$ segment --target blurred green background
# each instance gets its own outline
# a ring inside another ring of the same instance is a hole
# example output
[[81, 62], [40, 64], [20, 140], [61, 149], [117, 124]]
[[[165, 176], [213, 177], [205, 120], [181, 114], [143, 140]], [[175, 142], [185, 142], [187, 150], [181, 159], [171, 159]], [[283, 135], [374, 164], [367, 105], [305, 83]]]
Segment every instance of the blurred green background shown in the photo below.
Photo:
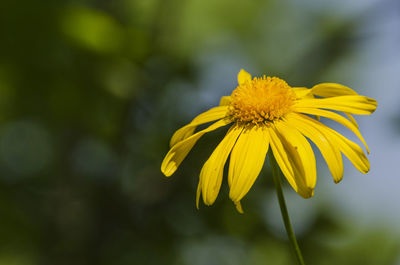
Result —
[[189, 265], [296, 264], [285, 234], [267, 165], [243, 203], [245, 215], [238, 214], [228, 197], [226, 183], [213, 207], [195, 208], [195, 192], [201, 167], [225, 131], [212, 132], [201, 139], [172, 178], [167, 179], [160, 172], [161, 161], [168, 150], [168, 142], [174, 131], [188, 122], [197, 114], [217, 104], [221, 96], [230, 94], [236, 83], [236, 75], [242, 67], [254, 75], [277, 75], [293, 86], [311, 86], [320, 82], [335, 82], [349, 85], [361, 93], [378, 99], [378, 111], [370, 117], [360, 117], [360, 127], [372, 150], [370, 175], [362, 176], [346, 162], [345, 178], [341, 184], [335, 186], [320, 156], [319, 177], [315, 198], [303, 200], [286, 185], [285, 192], [292, 220], [307, 264], [400, 264], [400, 221], [397, 188], [400, 184], [395, 168], [398, 158], [400, 116], [398, 115], [400, 55], [399, 50], [400, 6], [397, 0], [376, 1], [214, 0], [157, 0], [7, 1], [0, 4], [0, 265], [69, 264], [168, 264]]

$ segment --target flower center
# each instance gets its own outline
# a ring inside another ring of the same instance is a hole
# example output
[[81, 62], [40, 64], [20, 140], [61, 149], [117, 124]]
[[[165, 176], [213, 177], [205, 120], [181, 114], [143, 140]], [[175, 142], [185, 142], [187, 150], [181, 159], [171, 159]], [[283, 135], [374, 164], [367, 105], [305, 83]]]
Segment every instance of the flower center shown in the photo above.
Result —
[[296, 97], [293, 89], [283, 80], [276, 77], [269, 77], [263, 76], [261, 79], [256, 77], [252, 80], [247, 81], [239, 85], [231, 94], [231, 100], [229, 108], [229, 113], [234, 120], [240, 122], [252, 123], [256, 124], [269, 122], [282, 117], [291, 111], [291, 107]]

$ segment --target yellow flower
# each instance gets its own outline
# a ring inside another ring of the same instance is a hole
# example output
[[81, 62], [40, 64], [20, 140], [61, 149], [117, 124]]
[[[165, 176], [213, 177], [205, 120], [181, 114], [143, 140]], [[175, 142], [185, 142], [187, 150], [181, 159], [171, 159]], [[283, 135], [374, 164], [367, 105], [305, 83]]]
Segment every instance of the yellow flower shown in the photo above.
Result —
[[[201, 194], [206, 205], [213, 204], [219, 192], [223, 176], [224, 167], [229, 154], [230, 158], [228, 174], [229, 196], [236, 206], [239, 212], [243, 212], [240, 201], [248, 192], [262, 169], [269, 147], [286, 179], [297, 193], [306, 199], [313, 196], [316, 179], [316, 163], [314, 153], [306, 137], [318, 147], [324, 157], [336, 184], [342, 179], [343, 171], [342, 152], [360, 172], [367, 173], [370, 167], [368, 159], [360, 147], [337, 132], [318, 121], [320, 116], [331, 119], [349, 128], [361, 141], [369, 154], [368, 147], [358, 129], [358, 125], [351, 114], [368, 115], [375, 111], [377, 104], [375, 100], [358, 94], [348, 87], [334, 83], [321, 83], [310, 89], [303, 87], [291, 87], [284, 80], [274, 77], [252, 78], [246, 71], [241, 70], [238, 75], [238, 85], [231, 95], [221, 98], [220, 105], [200, 114], [187, 125], [175, 132], [170, 141], [170, 149], [160, 168], [166, 177], [172, 175], [200, 137], [206, 133], [227, 125], [232, 124], [226, 135], [218, 145], [201, 170], [197, 192], [196, 203], [198, 208]], [[195, 133], [197, 125], [216, 121], [208, 127]], [[346, 118], [332, 111], [340, 111], [346, 114]]]

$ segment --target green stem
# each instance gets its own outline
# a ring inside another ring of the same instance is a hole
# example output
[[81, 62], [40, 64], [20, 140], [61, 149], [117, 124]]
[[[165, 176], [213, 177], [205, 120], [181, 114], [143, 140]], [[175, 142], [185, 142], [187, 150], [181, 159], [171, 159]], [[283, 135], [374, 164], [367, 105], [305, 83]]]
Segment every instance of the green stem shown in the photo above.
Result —
[[282, 189], [280, 177], [280, 174], [278, 166], [274, 156], [273, 155], [271, 151], [269, 154], [270, 163], [272, 170], [273, 178], [278, 198], [281, 212], [284, 223], [286, 230], [288, 236], [292, 246], [296, 254], [296, 257], [300, 265], [305, 265], [304, 261], [294, 233], [291, 225], [286, 205]]

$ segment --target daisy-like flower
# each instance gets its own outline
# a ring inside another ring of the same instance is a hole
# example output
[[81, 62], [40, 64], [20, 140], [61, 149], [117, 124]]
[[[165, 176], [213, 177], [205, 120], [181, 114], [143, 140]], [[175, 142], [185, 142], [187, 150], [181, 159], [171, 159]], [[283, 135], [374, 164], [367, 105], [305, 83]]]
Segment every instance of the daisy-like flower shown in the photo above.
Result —
[[[316, 183], [316, 162], [313, 150], [308, 140], [313, 141], [322, 154], [336, 183], [340, 182], [343, 176], [342, 154], [344, 154], [361, 173], [368, 173], [370, 166], [368, 160], [361, 147], [319, 121], [319, 116], [331, 119], [345, 126], [353, 132], [365, 146], [368, 154], [369, 149], [360, 132], [357, 124], [351, 114], [368, 115], [375, 111], [377, 104], [375, 100], [358, 94], [348, 87], [334, 83], [321, 83], [309, 89], [304, 87], [291, 87], [283, 80], [276, 77], [253, 77], [242, 69], [238, 75], [238, 85], [231, 95], [221, 98], [220, 105], [197, 116], [187, 125], [175, 132], [170, 141], [170, 149], [162, 163], [161, 170], [168, 177], [174, 173], [197, 141], [206, 133], [230, 124], [231, 126], [226, 135], [215, 149], [201, 170], [197, 191], [196, 204], [198, 209], [201, 195], [206, 206], [213, 204], [217, 197], [222, 183], [224, 167], [230, 155], [228, 175], [229, 197], [235, 204], [238, 211], [242, 212], [240, 201], [249, 191], [262, 169], [268, 150], [272, 152], [282, 172], [295, 191], [305, 199], [313, 196]], [[195, 132], [197, 126], [211, 122], [215, 122], [203, 130]], [[347, 117], [341, 115], [333, 111], [343, 112]]]

